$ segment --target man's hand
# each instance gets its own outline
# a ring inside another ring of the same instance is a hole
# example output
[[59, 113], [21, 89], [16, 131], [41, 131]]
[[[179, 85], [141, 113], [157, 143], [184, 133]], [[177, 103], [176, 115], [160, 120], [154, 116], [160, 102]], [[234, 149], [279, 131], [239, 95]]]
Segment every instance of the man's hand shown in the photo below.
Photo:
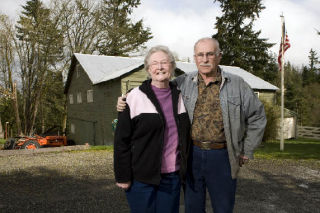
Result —
[[126, 95], [122, 95], [121, 97], [118, 97], [117, 105], [116, 107], [118, 112], [123, 112], [126, 106]]
[[242, 167], [242, 165], [243, 165], [249, 162], [249, 158], [245, 156], [241, 155], [240, 154], [239, 161], [239, 166]]
[[120, 188], [124, 189], [124, 190], [128, 189], [131, 185], [131, 181], [124, 183], [118, 183], [117, 181], [116, 185]]

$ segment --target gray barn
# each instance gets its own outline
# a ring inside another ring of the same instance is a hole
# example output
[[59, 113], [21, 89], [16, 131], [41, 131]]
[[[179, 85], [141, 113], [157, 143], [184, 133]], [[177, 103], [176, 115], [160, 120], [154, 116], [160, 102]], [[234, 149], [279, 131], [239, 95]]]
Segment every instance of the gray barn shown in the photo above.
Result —
[[[64, 91], [67, 97], [67, 128], [68, 138], [73, 140], [78, 144], [88, 143], [92, 145], [109, 145], [113, 144], [113, 139], [112, 122], [117, 116], [116, 107], [117, 97], [120, 96], [130, 89], [140, 85], [147, 78], [147, 74], [144, 69], [143, 58], [136, 58], [79, 54], [73, 56]], [[250, 85], [259, 97], [261, 99], [274, 103], [275, 99], [275, 91], [279, 88], [267, 82], [238, 67], [223, 66], [226, 71], [241, 76]], [[176, 73], [180, 74], [184, 72], [196, 71], [196, 67], [194, 63], [177, 62], [177, 68]]]

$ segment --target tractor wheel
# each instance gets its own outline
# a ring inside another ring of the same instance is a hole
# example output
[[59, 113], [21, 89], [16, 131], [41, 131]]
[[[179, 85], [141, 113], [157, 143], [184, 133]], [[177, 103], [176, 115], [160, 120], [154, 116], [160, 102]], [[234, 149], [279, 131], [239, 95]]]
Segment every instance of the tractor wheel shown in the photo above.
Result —
[[67, 145], [70, 146], [76, 145], [74, 141], [72, 140], [67, 140]]
[[40, 144], [36, 141], [33, 141], [32, 140], [25, 142], [22, 146], [21, 148], [24, 149], [36, 149], [40, 148]]
[[15, 139], [14, 138], [10, 138], [5, 142], [4, 147], [4, 149], [9, 150], [13, 149], [15, 144]]

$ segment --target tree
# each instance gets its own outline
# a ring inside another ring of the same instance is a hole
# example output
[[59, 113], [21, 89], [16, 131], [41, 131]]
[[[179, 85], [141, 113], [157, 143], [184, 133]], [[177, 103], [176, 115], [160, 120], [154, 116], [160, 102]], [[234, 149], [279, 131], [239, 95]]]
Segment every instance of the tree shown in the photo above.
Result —
[[309, 67], [304, 66], [302, 74], [303, 82], [303, 86], [305, 86], [313, 83], [318, 81], [318, 68], [315, 66], [320, 63], [316, 53], [313, 49], [311, 49], [308, 56], [309, 60]]
[[[276, 77], [277, 69], [271, 55], [268, 52], [268, 48], [272, 47], [275, 44], [267, 43], [267, 39], [259, 38], [261, 31], [255, 32], [253, 30], [253, 23], [255, 19], [259, 17], [259, 13], [265, 8], [262, 4], [262, 0], [245, 0], [241, 1], [231, 0], [216, 0], [213, 2], [219, 2], [222, 9], [223, 15], [216, 18], [216, 25], [217, 33], [212, 36], [219, 41], [223, 54], [221, 64], [227, 65], [238, 66], [254, 74], [263, 78], [267, 75], [269, 81]], [[269, 75], [271, 71], [274, 75]]]
[[152, 36], [149, 28], [144, 28], [142, 19], [134, 23], [130, 20], [129, 16], [132, 12], [134, 7], [135, 9], [140, 4], [140, 0], [103, 0], [101, 8], [101, 13], [102, 15], [99, 23], [103, 33], [101, 35], [99, 39], [98, 49], [100, 54], [118, 56], [127, 56], [131, 53], [135, 53], [139, 51], [139, 48], [143, 48], [145, 43], [152, 38]]
[[302, 115], [303, 94], [302, 79], [301, 73], [299, 69], [298, 68], [293, 66], [290, 62], [286, 63], [285, 63], [284, 69], [285, 75], [286, 76], [284, 80], [285, 80], [284, 85], [285, 83], [285, 108], [295, 112], [297, 114], [297, 118], [300, 122], [301, 121]]
[[64, 57], [62, 65], [56, 69], [66, 71], [70, 65], [71, 58], [74, 53], [92, 54], [93, 52], [97, 50], [98, 36], [101, 32], [101, 29], [98, 25], [98, 21], [101, 19], [100, 6], [96, 1], [90, 0], [55, 0], [51, 6], [51, 10], [53, 14], [53, 18], [57, 23], [59, 29], [63, 32], [64, 42]]
[[[0, 84], [1, 96], [4, 96], [7, 102], [8, 98], [11, 104], [6, 106], [11, 106], [13, 110], [14, 116], [15, 118], [16, 130], [19, 135], [21, 134], [21, 123], [19, 110], [18, 103], [18, 97], [16, 88], [16, 84], [13, 79], [15, 64], [15, 52], [16, 54], [14, 33], [15, 33], [13, 25], [7, 16], [3, 15], [0, 15], [0, 61], [2, 82], [5, 84], [2, 87]], [[10, 113], [10, 107], [8, 107], [5, 111]]]
[[40, 103], [42, 103], [44, 90], [48, 73], [62, 58], [63, 41], [62, 32], [57, 27], [57, 23], [52, 20], [50, 16], [51, 14], [49, 9], [45, 8], [40, 0], [29, 0], [23, 7], [22, 15], [20, 15], [17, 26], [17, 36], [18, 40], [16, 44], [19, 59], [21, 83], [22, 85], [22, 105], [24, 125], [24, 134], [30, 134], [34, 129], [35, 125]]
[[320, 84], [318, 83], [312, 83], [308, 85], [307, 85], [303, 88], [303, 92], [301, 112], [302, 116], [302, 125], [309, 126], [315, 126], [320, 127], [320, 106], [319, 108], [320, 102], [320, 92], [319, 94], [320, 88]]

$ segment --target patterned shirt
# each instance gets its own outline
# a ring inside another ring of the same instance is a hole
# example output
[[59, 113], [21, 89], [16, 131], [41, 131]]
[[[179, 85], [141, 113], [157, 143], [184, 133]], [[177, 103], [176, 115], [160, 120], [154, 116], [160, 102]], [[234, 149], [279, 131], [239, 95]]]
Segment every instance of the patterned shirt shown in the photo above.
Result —
[[220, 104], [219, 94], [221, 82], [222, 82], [221, 72], [218, 68], [218, 74], [207, 86], [199, 73], [198, 76], [198, 97], [195, 108], [194, 112], [194, 116], [192, 126], [192, 139], [199, 141], [205, 141], [224, 142], [226, 141], [223, 122], [222, 112]]

